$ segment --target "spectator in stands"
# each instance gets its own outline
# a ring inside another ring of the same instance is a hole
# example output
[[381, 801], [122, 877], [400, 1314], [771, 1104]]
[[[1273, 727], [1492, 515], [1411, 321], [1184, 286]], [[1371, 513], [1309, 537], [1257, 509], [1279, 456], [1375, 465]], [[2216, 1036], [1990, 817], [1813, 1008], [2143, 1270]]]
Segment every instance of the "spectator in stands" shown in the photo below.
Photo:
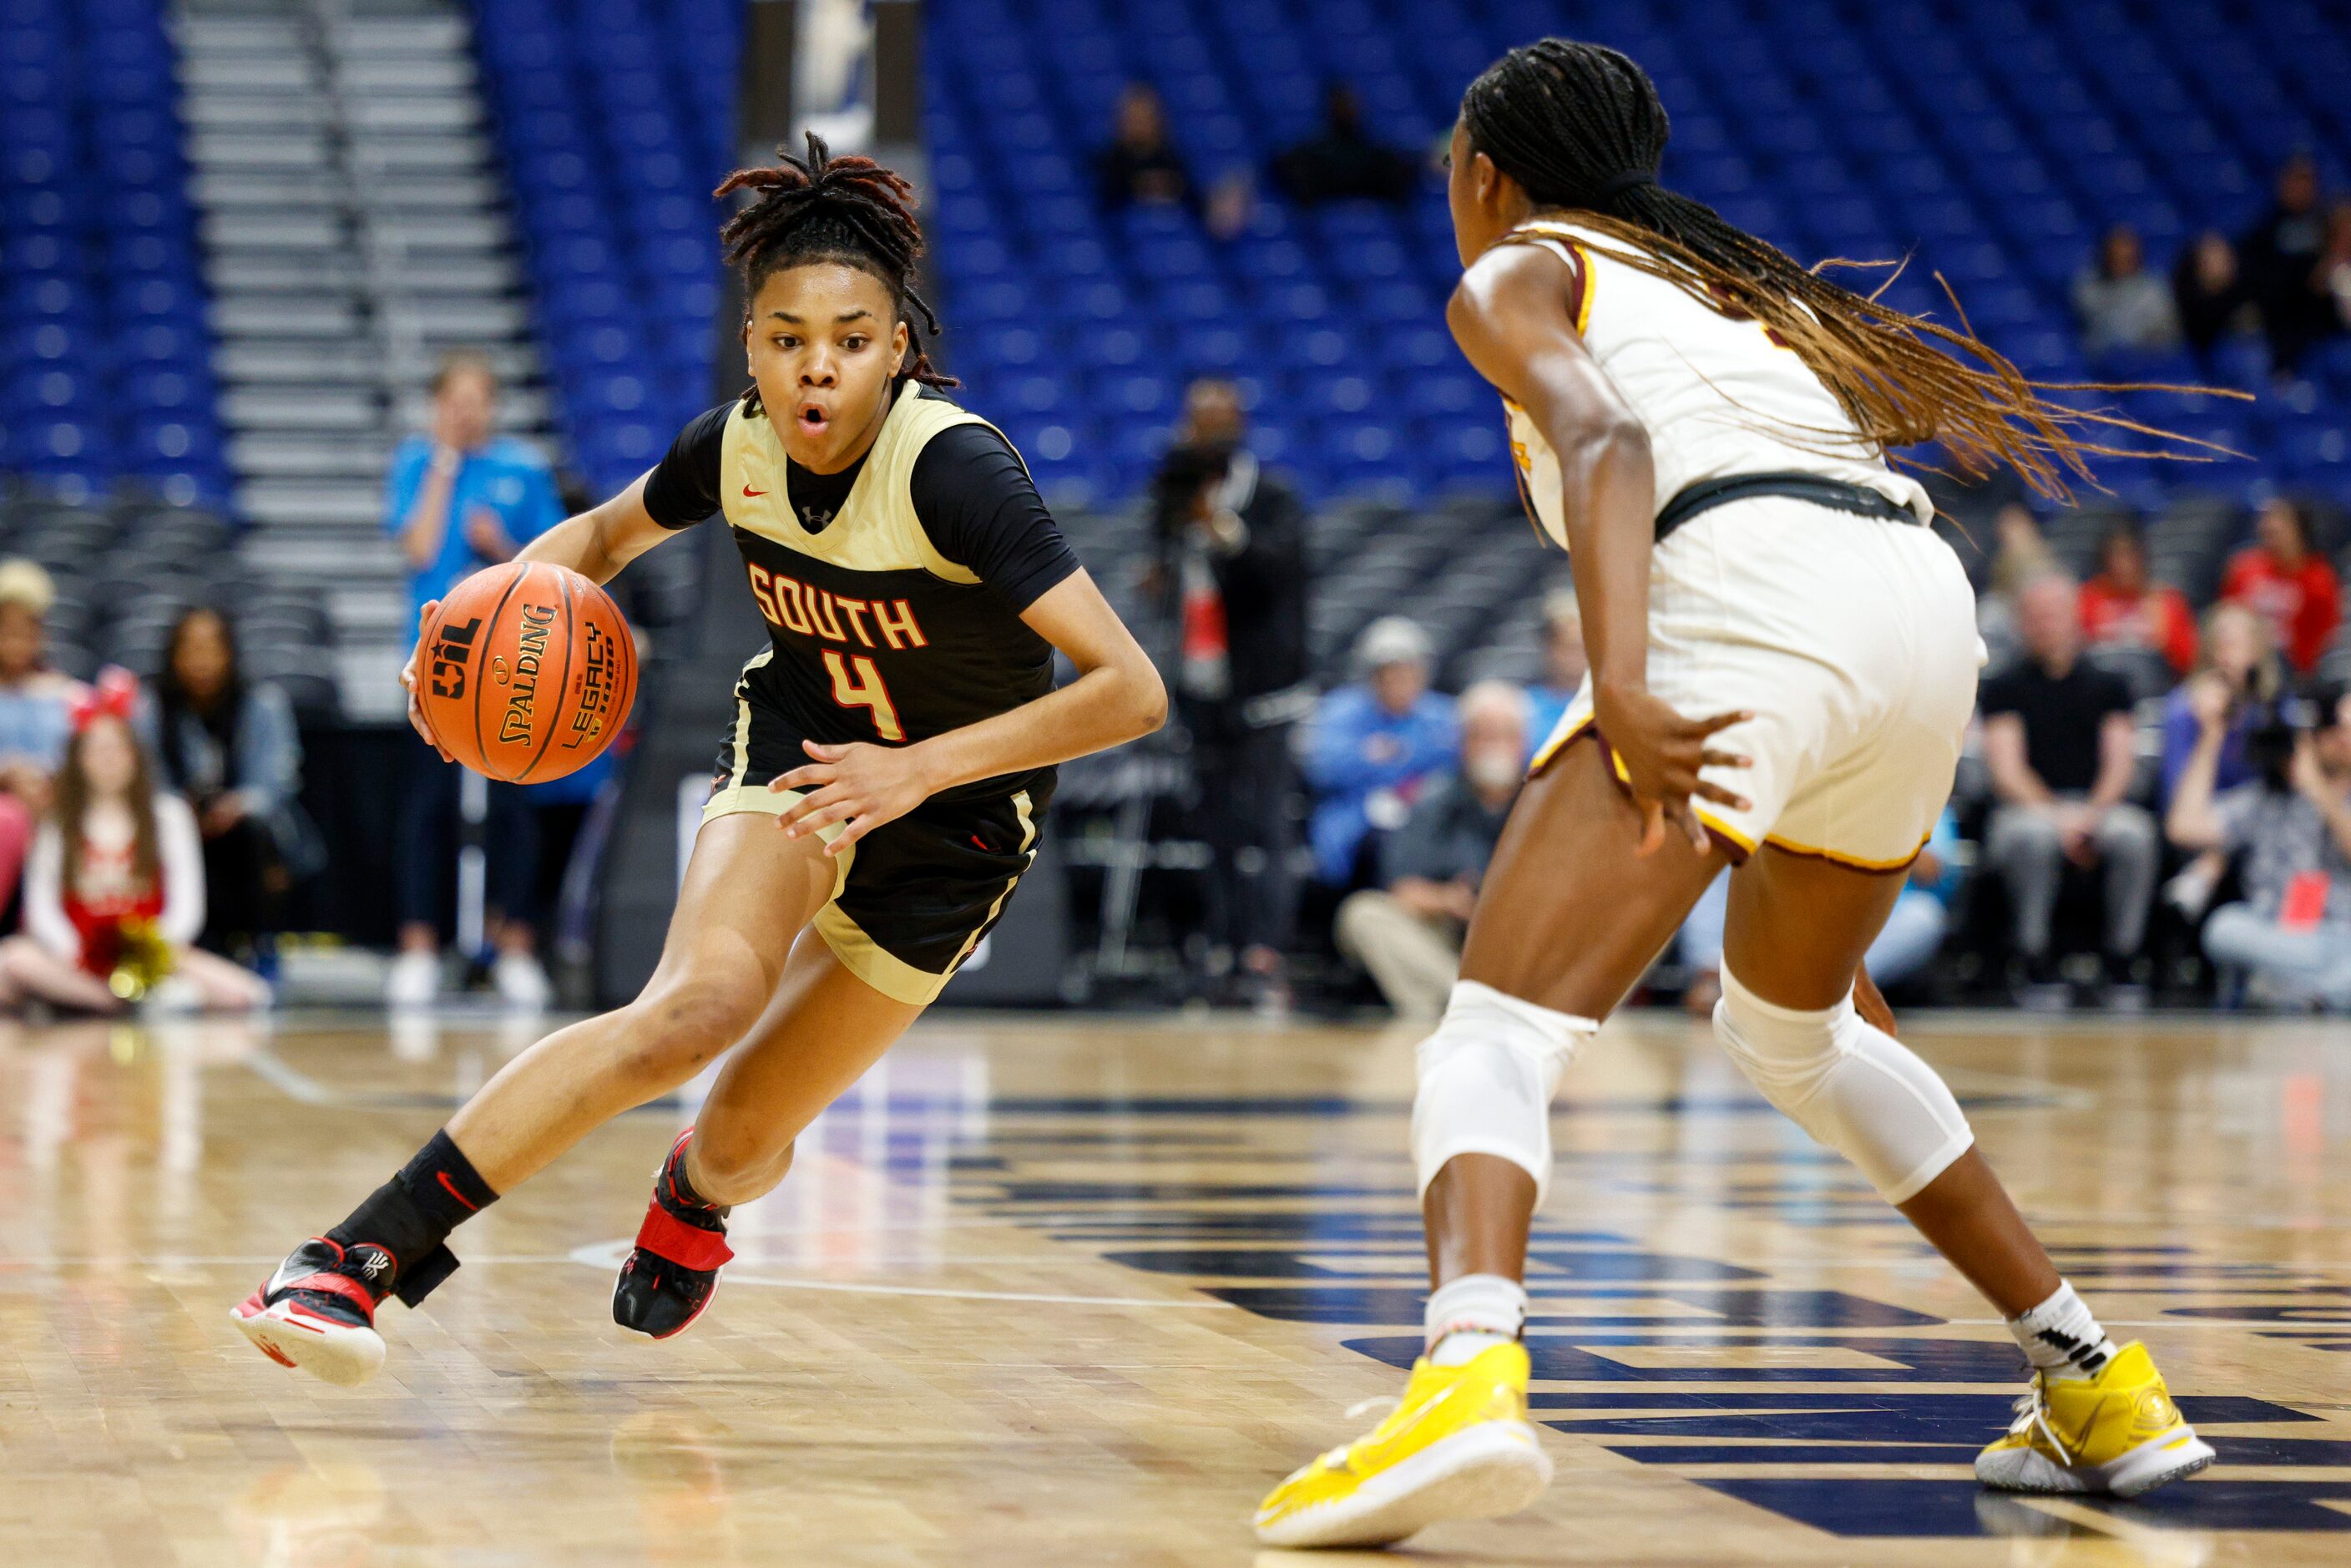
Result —
[[2185, 675], [2196, 661], [2196, 625], [2184, 596], [2174, 587], [2151, 581], [2144, 528], [2134, 519], [2118, 519], [2107, 528], [2100, 541], [2099, 572], [2082, 587], [2079, 608], [2084, 634], [2090, 644], [2142, 649], [2160, 654], [2179, 675]]
[[1361, 101], [1352, 86], [1334, 82], [1325, 89], [1323, 126], [1313, 136], [1281, 152], [1272, 162], [1274, 185], [1301, 206], [1344, 199], [1366, 199], [1394, 203], [1408, 202], [1419, 185], [1418, 163], [1409, 153], [1376, 141], [1364, 127]]
[[49, 574], [30, 559], [0, 560], [0, 904], [5, 904], [15, 889], [39, 819], [48, 809], [53, 775], [62, 761], [71, 729], [69, 706], [80, 685], [47, 664], [46, 618], [56, 596]]
[[2280, 495], [2267, 501], [2257, 517], [2255, 541], [2231, 557], [2223, 580], [2221, 598], [2248, 606], [2269, 619], [2276, 632], [2278, 644], [2295, 671], [2307, 674], [2326, 649], [2341, 620], [2339, 582], [2334, 569], [2314, 547], [2307, 517], [2298, 504]]
[[184, 610], [171, 632], [164, 661], [138, 715], [139, 737], [156, 765], [158, 784], [182, 796], [194, 810], [202, 839], [207, 900], [200, 946], [228, 956], [248, 953], [266, 975], [274, 965], [274, 944], [297, 866], [315, 870], [316, 835], [298, 812], [301, 745], [291, 707], [282, 690], [268, 681], [248, 682], [242, 674], [234, 629], [222, 611], [200, 606]]
[[2198, 742], [2166, 821], [2173, 843], [2187, 852], [2241, 856], [2243, 899], [2215, 911], [2203, 927], [2202, 946], [2212, 962], [2246, 971], [2253, 998], [2285, 1005], [2351, 1009], [2351, 702], [2339, 685], [2315, 693], [2300, 728], [2283, 716], [2266, 723], [2255, 738], [2256, 778], [2229, 789], [2217, 786], [2218, 766], [2230, 727], [2228, 707], [2218, 687], [2206, 685], [2197, 692]]
[[1452, 769], [1430, 779], [1404, 821], [1378, 848], [1379, 887], [1353, 893], [1339, 907], [1336, 929], [1338, 946], [1369, 972], [1400, 1020], [1431, 1023], [1441, 1014], [1458, 969], [1461, 946], [1478, 890], [1522, 779], [1528, 737], [1528, 705], [1524, 693], [1505, 682], [1480, 682], [1465, 690], [1458, 702], [1459, 755]]
[[2180, 325], [2175, 303], [2165, 283], [2147, 269], [2139, 235], [2127, 225], [2116, 225], [2104, 235], [2095, 263], [2078, 275], [2072, 288], [2074, 306], [2080, 319], [2085, 349], [2094, 358], [2127, 350], [2155, 355], [2173, 349], [2180, 341]]
[[1978, 600], [1979, 627], [1995, 665], [2006, 664], [2018, 649], [2017, 598], [2024, 583], [2061, 569], [2034, 514], [2020, 500], [2002, 504], [1993, 516], [1993, 550], [1987, 588]]
[[[411, 567], [413, 615], [475, 570], [506, 559], [562, 517], [561, 507], [549, 465], [528, 444], [495, 435], [498, 387], [494, 370], [483, 356], [461, 351], [445, 358], [434, 381], [431, 430], [404, 441], [393, 454], [387, 486], [386, 524]], [[388, 976], [386, 998], [398, 1007], [427, 1004], [440, 990], [439, 923], [448, 876], [455, 862], [462, 770], [416, 740], [396, 829], [399, 859], [400, 952]], [[486, 836], [488, 859], [486, 928], [496, 951], [492, 973], [500, 994], [516, 1006], [542, 1007], [550, 993], [526, 914], [535, 879], [535, 831], [528, 799], [517, 786], [490, 784]]]
[[2075, 585], [2060, 573], [2047, 573], [2027, 583], [2018, 597], [2019, 629], [2026, 654], [2018, 665], [1982, 685], [1983, 748], [1996, 800], [1985, 838], [1985, 860], [2005, 883], [2015, 911], [2015, 948], [2027, 967], [2027, 1003], [2063, 1005], [2051, 949], [2052, 918], [2065, 863], [2101, 870], [2105, 900], [2104, 945], [2111, 998], [2120, 1002], [2144, 998], [2131, 985], [2129, 967], [2141, 946], [2158, 865], [2157, 828], [2147, 812], [2126, 800], [2136, 768], [2132, 700], [2123, 681], [2083, 659]]
[[1405, 616], [1388, 616], [1374, 622], [1358, 639], [1353, 659], [1364, 678], [1324, 695], [1308, 727], [1304, 755], [1308, 781], [1318, 798], [1308, 824], [1318, 875], [1328, 886], [1343, 891], [1366, 884], [1374, 835], [1400, 828], [1427, 779], [1452, 761], [1458, 743], [1453, 699], [1429, 691], [1432, 650], [1426, 632]]
[[1207, 929], [1212, 947], [1236, 958], [1260, 1002], [1277, 1001], [1296, 896], [1290, 864], [1297, 773], [1291, 742], [1295, 728], [1315, 707], [1305, 634], [1309, 594], [1304, 509], [1287, 484], [1261, 468], [1244, 443], [1244, 419], [1237, 389], [1224, 381], [1202, 380], [1189, 389], [1181, 444], [1169, 451], [1154, 486], [1159, 554], [1151, 576], [1166, 619], [1177, 628], [1177, 666], [1169, 683], [1192, 745], [1201, 833], [1213, 851], [1207, 879]]
[[2326, 293], [2334, 313], [2333, 332], [2351, 331], [2351, 198], [2335, 201], [2329, 210], [2322, 255], [2314, 277]]
[[2218, 764], [2217, 789], [2227, 789], [2252, 779], [2252, 772], [2247, 755], [2247, 741], [2255, 726], [2266, 716], [2286, 685], [2270, 622], [2244, 605], [2224, 602], [2213, 606], [2204, 617], [2199, 666], [2194, 675], [2167, 697], [2161, 777], [2162, 800], [2168, 806], [2201, 730], [2195, 714], [2199, 687], [2215, 691], [2227, 714], [2227, 733]]
[[50, 666], [47, 659], [46, 618], [56, 596], [50, 575], [34, 561], [12, 559], [0, 563], [0, 785], [37, 812], [46, 809], [49, 779], [62, 761], [71, 730], [69, 706], [80, 685]]
[[37, 838], [26, 876], [23, 935], [0, 942], [0, 1000], [14, 1003], [28, 998], [88, 1012], [114, 1013], [129, 1006], [118, 986], [147, 985], [158, 1003], [235, 1010], [266, 1006], [271, 988], [255, 974], [192, 945], [204, 921], [205, 889], [198, 830], [187, 802], [156, 786], [150, 762], [129, 721], [139, 696], [136, 680], [114, 669], [77, 697], [67, 756], [57, 774], [54, 804]]
[[2209, 369], [2212, 350], [2222, 337], [2248, 329], [2258, 319], [2241, 270], [2235, 247], [2225, 235], [2212, 229], [2199, 235], [2183, 251], [2173, 271], [2172, 285], [2177, 314], [2184, 339], [2199, 361]]
[[2239, 244], [2248, 291], [2258, 308], [2276, 369], [2293, 370], [2311, 344], [2335, 329], [2331, 297], [2319, 272], [2326, 237], [2317, 164], [2307, 153], [2297, 153], [2283, 165], [2277, 178], [2273, 205]]
[[1589, 664], [1583, 636], [1580, 604], [1572, 587], [1552, 591], [1541, 601], [1545, 633], [1544, 671], [1541, 679], [1527, 690], [1530, 703], [1529, 742], [1531, 750], [1547, 740], [1583, 681]]
[[1131, 82], [1122, 93], [1117, 105], [1113, 138], [1096, 156], [1098, 192], [1103, 208], [1116, 210], [1134, 204], [1168, 204], [1196, 208], [1199, 201], [1190, 172], [1168, 139], [1165, 107], [1155, 89], [1142, 82]]

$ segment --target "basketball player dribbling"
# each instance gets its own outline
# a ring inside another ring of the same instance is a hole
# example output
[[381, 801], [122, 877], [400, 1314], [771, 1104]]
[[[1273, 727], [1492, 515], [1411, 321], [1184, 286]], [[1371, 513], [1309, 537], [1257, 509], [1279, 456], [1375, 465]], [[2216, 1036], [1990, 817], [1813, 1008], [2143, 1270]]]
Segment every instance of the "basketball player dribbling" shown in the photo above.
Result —
[[2011, 1430], [1980, 1453], [1976, 1473], [1994, 1489], [2134, 1495], [2210, 1463], [2141, 1345], [2116, 1346], [2052, 1263], [1978, 1151], [1961, 1110], [1935, 1071], [1904, 1047], [1860, 964], [1949, 794], [1981, 660], [1970, 588], [1919, 484], [1889, 469], [1886, 451], [1936, 439], [1965, 472], [2005, 463], [2051, 494], [2094, 453], [2096, 419], [2053, 406], [1982, 344], [1846, 292], [1656, 181], [1668, 123], [1652, 84], [1633, 60], [1600, 47], [1550, 38], [1510, 53], [1468, 87], [1452, 140], [1448, 196], [1464, 273], [1447, 316], [1466, 356], [1504, 395], [1524, 498], [1542, 530], [1572, 552], [1592, 672], [1537, 758], [1486, 879], [1447, 1011], [1419, 1051], [1412, 1139], [1431, 1263], [1424, 1350], [1395, 1411], [1362, 1439], [1316, 1458], [1273, 1490], [1256, 1515], [1261, 1541], [1292, 1546], [1388, 1543], [1437, 1519], [1497, 1516], [1531, 1503], [1552, 1473], [1527, 1416], [1525, 1246], [1551, 1173], [1550, 1101], [1562, 1072], [1726, 864], [1733, 869], [1716, 1037], [1766, 1099], [1848, 1160], [2001, 1311], [2033, 1372]]
[[[324, 1235], [306, 1242], [235, 1312], [241, 1329], [270, 1357], [345, 1385], [365, 1381], [385, 1358], [375, 1310], [393, 1293], [412, 1307], [455, 1268], [448, 1233], [613, 1116], [671, 1091], [725, 1057], [696, 1124], [669, 1151], [614, 1295], [616, 1321], [655, 1338], [680, 1333], [706, 1307], [728, 1250], [724, 1216], [784, 1178], [798, 1134], [900, 1037], [985, 936], [1030, 863], [1057, 763], [1149, 733], [1163, 721], [1166, 697], [1153, 665], [1071, 552], [1005, 438], [946, 398], [914, 333], [908, 307], [936, 327], [909, 279], [922, 244], [904, 180], [863, 157], [834, 157], [811, 135], [808, 157], [737, 172], [718, 189], [757, 195], [721, 232], [747, 302], [743, 336], [753, 389], [692, 422], [663, 461], [615, 498], [552, 529], [521, 553], [605, 580], [672, 533], [724, 512], [771, 638], [746, 667], [661, 959], [636, 1001], [551, 1034], [507, 1063], [402, 1170]], [[1055, 690], [1056, 649], [1079, 674]]]

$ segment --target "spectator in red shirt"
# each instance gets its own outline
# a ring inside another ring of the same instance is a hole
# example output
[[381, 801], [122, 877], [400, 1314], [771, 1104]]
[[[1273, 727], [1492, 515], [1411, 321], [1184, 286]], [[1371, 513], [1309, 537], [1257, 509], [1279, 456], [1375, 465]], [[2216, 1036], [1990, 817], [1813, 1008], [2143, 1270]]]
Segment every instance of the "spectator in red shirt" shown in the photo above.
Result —
[[2312, 547], [2307, 521], [2294, 502], [2277, 497], [2265, 504], [2257, 520], [2256, 542], [2235, 554], [2229, 562], [2220, 597], [2247, 605], [2268, 619], [2277, 630], [2279, 644], [2297, 671], [2307, 674], [2325, 650], [2341, 619], [2339, 581], [2333, 569]]
[[2195, 661], [2197, 646], [2196, 622], [2184, 597], [2175, 587], [2151, 582], [2144, 532], [2135, 520], [2117, 519], [2101, 539], [2098, 574], [2082, 586], [2079, 597], [2079, 613], [2085, 638], [2093, 645], [2118, 645], [2147, 649], [2161, 653], [2179, 674], [2186, 675]]

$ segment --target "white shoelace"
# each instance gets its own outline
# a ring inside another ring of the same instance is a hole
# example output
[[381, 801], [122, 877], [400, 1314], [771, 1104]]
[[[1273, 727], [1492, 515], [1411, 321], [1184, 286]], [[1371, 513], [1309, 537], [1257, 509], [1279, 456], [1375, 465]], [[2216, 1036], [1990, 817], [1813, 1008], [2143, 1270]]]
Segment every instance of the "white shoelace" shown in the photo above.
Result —
[[2011, 1434], [2026, 1433], [2037, 1427], [2053, 1450], [2071, 1463], [2073, 1454], [2048, 1422], [2043, 1383], [2037, 1375], [2029, 1390], [2016, 1398], [2013, 1406], [2014, 1415], [2010, 1430]]

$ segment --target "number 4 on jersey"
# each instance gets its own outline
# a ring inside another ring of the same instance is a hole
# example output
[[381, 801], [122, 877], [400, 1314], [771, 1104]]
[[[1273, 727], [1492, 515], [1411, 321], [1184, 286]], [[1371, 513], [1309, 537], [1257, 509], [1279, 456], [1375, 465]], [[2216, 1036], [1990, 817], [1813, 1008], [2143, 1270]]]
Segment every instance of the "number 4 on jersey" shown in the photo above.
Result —
[[886, 686], [872, 660], [863, 655], [844, 656], [837, 651], [827, 649], [821, 653], [832, 682], [834, 702], [844, 708], [863, 707], [870, 709], [879, 737], [887, 742], [904, 742], [905, 735]]

